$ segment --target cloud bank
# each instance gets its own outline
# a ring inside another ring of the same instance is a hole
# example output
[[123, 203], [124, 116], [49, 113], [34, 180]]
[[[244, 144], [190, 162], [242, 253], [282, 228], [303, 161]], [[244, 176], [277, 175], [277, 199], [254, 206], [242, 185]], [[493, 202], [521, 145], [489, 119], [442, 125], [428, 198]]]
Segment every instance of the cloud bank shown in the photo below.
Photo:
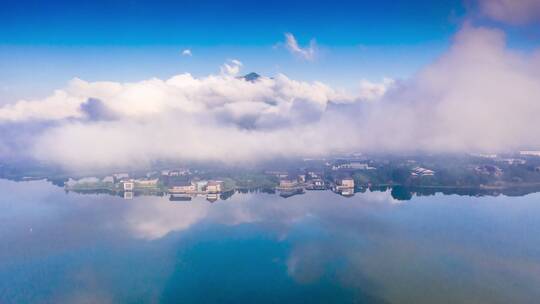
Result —
[[0, 140], [0, 152], [4, 156], [21, 155], [70, 169], [101, 168], [124, 166], [146, 166], [157, 160], [192, 161], [214, 161], [241, 164], [262, 161], [280, 157], [322, 156], [340, 151], [385, 152], [449, 152], [504, 151], [523, 148], [534, 149], [540, 147], [540, 106], [540, 50], [524, 53], [508, 49], [504, 33], [497, 30], [466, 25], [456, 34], [452, 46], [444, 55], [409, 79], [395, 82], [387, 79], [380, 83], [360, 82], [357, 91], [344, 92], [319, 82], [302, 82], [280, 74], [272, 78], [262, 77], [250, 81], [238, 76], [243, 65], [237, 60], [230, 60], [222, 66], [220, 74], [197, 78], [189, 74], [180, 74], [165, 80], [151, 79], [133, 83], [72, 81], [64, 88], [41, 100], [23, 100], [0, 108], [0, 129], [4, 135]]
[[[166, 80], [151, 79], [135, 83], [89, 82], [79, 79], [72, 80], [66, 88], [56, 91], [50, 96], [41, 100], [21, 101], [0, 108], [0, 126], [13, 132], [1, 141], [5, 151], [12, 149], [11, 154], [25, 154], [38, 160], [58, 164], [70, 169], [78, 169], [138, 165], [147, 165], [156, 160], [216, 161], [225, 160], [235, 163], [304, 154], [325, 153], [329, 147], [318, 136], [331, 136], [319, 126], [330, 103], [353, 103], [355, 97], [318, 82], [309, 83], [290, 79], [283, 74], [272, 78], [261, 77], [254, 81], [249, 81], [237, 76], [242, 64], [236, 60], [231, 60], [221, 67], [221, 74], [197, 79], [189, 74], [180, 74]], [[27, 132], [24, 127], [32, 124], [39, 126]], [[13, 138], [23, 142], [12, 143]]]
[[540, 50], [524, 53], [512, 50], [507, 47], [504, 33], [498, 30], [474, 27], [467, 25], [455, 36], [453, 46], [435, 62], [422, 70], [412, 79], [401, 85], [395, 90], [388, 92], [375, 111], [369, 115], [368, 126], [380, 125], [384, 131], [400, 136], [386, 136], [392, 141], [377, 144], [392, 149], [401, 149], [406, 146], [435, 151], [504, 151], [526, 147], [539, 148], [540, 136], [535, 130], [540, 128], [540, 124], [537, 118], [540, 112]]
[[540, 21], [540, 0], [479, 0], [480, 11], [484, 15], [494, 20], [515, 25], [520, 25]]
[[293, 54], [305, 60], [311, 61], [315, 59], [317, 49], [315, 40], [311, 40], [309, 46], [301, 47], [298, 43], [295, 37], [292, 33], [285, 33], [285, 43], [288, 50]]

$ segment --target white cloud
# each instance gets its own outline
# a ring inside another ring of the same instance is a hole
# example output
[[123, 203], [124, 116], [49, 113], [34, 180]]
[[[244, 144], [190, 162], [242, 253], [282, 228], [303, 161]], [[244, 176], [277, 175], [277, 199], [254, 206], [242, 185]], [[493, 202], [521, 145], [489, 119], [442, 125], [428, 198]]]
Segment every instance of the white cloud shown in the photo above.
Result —
[[233, 59], [229, 60], [228, 61], [228, 62], [223, 64], [221, 67], [221, 73], [227, 75], [234, 76], [238, 74], [243, 64], [239, 60]]
[[232, 163], [247, 163], [279, 157], [319, 156], [338, 151], [378, 151], [391, 152], [414, 151], [502, 151], [525, 148], [540, 149], [540, 134], [532, 131], [540, 128], [540, 51], [528, 53], [516, 52], [507, 48], [504, 33], [493, 29], [465, 26], [455, 37], [452, 47], [435, 62], [420, 71], [410, 79], [397, 82], [385, 79], [379, 84], [363, 80], [355, 93], [342, 92], [319, 82], [301, 82], [279, 74], [272, 78], [262, 77], [252, 83], [237, 77], [241, 65], [239, 61], [229, 60], [222, 68], [222, 74], [198, 78], [188, 74], [180, 74], [166, 80], [152, 79], [131, 83], [71, 81], [68, 86], [41, 100], [23, 101], [0, 107], [0, 132], [10, 135], [0, 137], [0, 147], [4, 154], [18, 155], [24, 153], [34, 158], [73, 169], [147, 165], [156, 160], [221, 161]]
[[[379, 126], [363, 136], [369, 142], [378, 149], [400, 150], [465, 151], [506, 151], [523, 147], [540, 147], [540, 135], [530, 131], [540, 128], [540, 83], [540, 55], [538, 51], [528, 54], [507, 49], [504, 32], [491, 29], [466, 26], [456, 36], [451, 49], [434, 63], [421, 70], [414, 78], [407, 81], [385, 95], [373, 108], [366, 118], [366, 125]], [[370, 135], [380, 139], [369, 139]]]
[[[328, 220], [336, 220], [342, 224], [332, 226], [337, 228], [344, 227], [350, 228], [350, 222], [344, 223], [343, 220], [351, 219], [357, 222], [360, 217], [354, 216], [344, 218], [343, 214], [350, 215], [350, 211], [363, 211], [367, 208], [379, 208], [382, 204], [393, 205], [395, 201], [388, 192], [369, 192], [362, 194], [364, 205], [357, 205], [358, 209], [351, 208], [350, 202], [347, 198], [337, 197], [333, 193], [327, 192], [322, 195], [324, 199], [309, 200], [292, 198], [293, 204], [276, 204], [274, 196], [243, 194], [233, 196], [234, 203], [220, 202], [212, 204], [200, 202], [205, 198], [198, 197], [189, 202], [178, 204], [165, 203], [162, 199], [158, 199], [154, 197], [140, 197], [130, 202], [130, 208], [126, 209], [122, 217], [126, 230], [132, 233], [133, 237], [152, 240], [161, 238], [172, 232], [178, 232], [187, 230], [200, 223], [206, 221], [232, 226], [250, 223], [256, 223], [272, 226], [268, 229], [275, 229], [285, 237], [291, 227], [303, 219], [314, 215], [318, 218], [324, 217]], [[333, 199], [336, 203], [330, 212], [326, 203], [329, 199]], [[298, 273], [289, 268], [291, 275]], [[294, 263], [300, 261], [288, 261]], [[291, 267], [296, 266], [288, 263]], [[344, 209], [349, 210], [344, 213]]]
[[[180, 74], [165, 80], [155, 78], [134, 83], [88, 82], [78, 79], [73, 79], [65, 89], [57, 90], [53, 95], [42, 100], [27, 101], [23, 100], [0, 108], [0, 122], [18, 122], [34, 120], [53, 120], [85, 118], [86, 112], [81, 109], [81, 105], [86, 104], [89, 98], [100, 100], [107, 109], [123, 118], [143, 118], [158, 114], [165, 114], [177, 111], [188, 114], [228, 114], [237, 117], [254, 114], [258, 116], [277, 116], [284, 117], [291, 114], [300, 102], [323, 111], [329, 101], [352, 102], [354, 97], [318, 82], [311, 83], [292, 80], [281, 74], [271, 78], [261, 77], [255, 83], [231, 76], [238, 74], [241, 63], [236, 60], [232, 60], [222, 67], [223, 74], [200, 78], [196, 78], [189, 74]], [[243, 106], [236, 107], [236, 103]]]
[[501, 22], [518, 25], [538, 21], [540, 21], [540, 0], [479, 0], [479, 4], [481, 13], [490, 18]]
[[185, 49], [180, 53], [184, 56], [190, 56], [191, 58], [192, 54], [192, 51], [189, 49]]
[[79, 105], [85, 101], [85, 97], [75, 96], [63, 90], [56, 90], [52, 95], [42, 100], [33, 100], [29, 101], [25, 100], [21, 100], [14, 104], [10, 104], [0, 107], [0, 121], [13, 121], [37, 119], [45, 119], [49, 120], [60, 119], [72, 116], [74, 117], [79, 115]]
[[316, 46], [315, 40], [311, 40], [309, 46], [303, 47], [305, 48], [300, 47], [296, 39], [292, 33], [285, 33], [285, 37], [286, 41], [285, 41], [287, 49], [293, 54], [299, 56], [299, 57], [309, 61], [315, 59], [317, 47]]
[[[274, 157], [318, 153], [327, 149], [323, 143], [314, 144], [320, 134], [312, 124], [319, 121], [330, 102], [352, 103], [355, 97], [331, 88], [319, 82], [310, 83], [292, 80], [284, 75], [278, 75], [273, 78], [262, 77], [253, 83], [233, 76], [237, 74], [241, 63], [231, 59], [225, 66], [222, 74], [197, 79], [189, 74], [181, 74], [166, 80], [152, 79], [134, 83], [91, 82], [75, 79], [65, 88], [42, 100], [23, 101], [0, 108], [0, 126], [18, 131], [7, 139], [19, 138], [31, 143], [32, 148], [27, 145], [8, 143], [0, 139], [1, 146], [4, 151], [11, 146], [26, 146], [25, 150], [37, 159], [62, 165], [71, 169], [146, 165], [157, 159], [178, 160], [225, 160], [233, 162], [252, 161]], [[21, 127], [39, 121], [45, 124], [35, 132], [27, 131]], [[303, 134], [304, 139], [294, 135], [293, 130]]]
[[363, 80], [360, 82], [360, 86], [359, 99], [367, 101], [377, 100], [384, 96], [389, 89], [394, 85], [395, 81], [390, 78], [383, 78], [382, 82], [378, 83], [372, 82], [367, 80]]

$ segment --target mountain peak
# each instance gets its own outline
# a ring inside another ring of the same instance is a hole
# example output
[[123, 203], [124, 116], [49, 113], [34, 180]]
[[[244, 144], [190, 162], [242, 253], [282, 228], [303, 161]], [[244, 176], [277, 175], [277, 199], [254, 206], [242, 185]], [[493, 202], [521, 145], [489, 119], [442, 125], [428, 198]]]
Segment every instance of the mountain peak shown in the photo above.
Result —
[[254, 82], [258, 80], [258, 79], [262, 77], [258, 74], [254, 72], [250, 72], [252, 73], [247, 74], [242, 77], [243, 79], [250, 82]]

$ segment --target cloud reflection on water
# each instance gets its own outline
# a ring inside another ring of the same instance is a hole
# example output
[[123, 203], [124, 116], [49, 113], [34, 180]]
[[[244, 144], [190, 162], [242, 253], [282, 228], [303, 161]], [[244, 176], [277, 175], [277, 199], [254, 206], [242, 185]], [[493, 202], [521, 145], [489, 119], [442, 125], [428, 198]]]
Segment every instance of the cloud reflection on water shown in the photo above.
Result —
[[[380, 302], [437, 302], [442, 296], [457, 303], [472, 299], [496, 303], [515, 299], [525, 303], [540, 293], [534, 286], [540, 283], [539, 252], [536, 245], [540, 243], [540, 224], [535, 215], [537, 194], [515, 198], [501, 196], [476, 198], [456, 196], [415, 197], [412, 201], [397, 204], [388, 192], [370, 192], [346, 198], [327, 192], [312, 192], [287, 199], [275, 195], [258, 193], [238, 194], [227, 200], [209, 203], [201, 197], [189, 202], [171, 202], [165, 197], [136, 197], [130, 201], [114, 196], [68, 194], [43, 182], [19, 183], [0, 181], [0, 205], [2, 209], [0, 235], [2, 242], [0, 275], [14, 271], [12, 267], [59, 256], [87, 260], [93, 266], [81, 274], [77, 269], [65, 269], [70, 276], [82, 277], [82, 285], [91, 286], [93, 282], [121, 275], [129, 267], [134, 276], [124, 283], [129, 290], [130, 281], [154, 275], [160, 269], [154, 284], [164, 284], [163, 280], [186, 267], [183, 257], [187, 248], [198, 248], [200, 242], [210, 248], [221, 248], [216, 243], [230, 244], [227, 248], [241, 256], [244, 248], [235, 231], [256, 231], [246, 239], [262, 234], [275, 246], [285, 246], [284, 257], [267, 256], [267, 252], [255, 251], [261, 260], [270, 259], [283, 267], [296, 284], [310, 286], [329, 279], [346, 289], [355, 290]], [[118, 291], [98, 286], [95, 294], [85, 295], [66, 290], [64, 294], [54, 295], [58, 299], [94, 298]], [[207, 252], [208, 259], [218, 259], [212, 263], [227, 263], [228, 256]], [[96, 248], [102, 248], [111, 257], [105, 258], [106, 264], [100, 266]], [[150, 291], [153, 298], [159, 297], [160, 288]], [[126, 260], [120, 266], [116, 259]], [[189, 265], [196, 270], [200, 265]]]

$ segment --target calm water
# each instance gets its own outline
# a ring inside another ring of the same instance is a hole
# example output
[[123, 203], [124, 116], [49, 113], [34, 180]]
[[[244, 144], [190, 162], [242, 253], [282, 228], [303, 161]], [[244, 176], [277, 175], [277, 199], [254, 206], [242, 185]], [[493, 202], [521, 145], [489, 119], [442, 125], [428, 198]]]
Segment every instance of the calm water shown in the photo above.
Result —
[[171, 202], [165, 197], [135, 197], [132, 201], [106, 195], [66, 194], [62, 189], [43, 182], [20, 182], [0, 181], [0, 303], [275, 303], [299, 302], [308, 303], [537, 303], [540, 296], [540, 194], [518, 197], [482, 197], [442, 196], [416, 197], [407, 202], [394, 201], [388, 192], [363, 193], [347, 199], [329, 192], [312, 192], [286, 199], [270, 194], [237, 194], [225, 201], [220, 200], [212, 204], [203, 199], [186, 202]]

